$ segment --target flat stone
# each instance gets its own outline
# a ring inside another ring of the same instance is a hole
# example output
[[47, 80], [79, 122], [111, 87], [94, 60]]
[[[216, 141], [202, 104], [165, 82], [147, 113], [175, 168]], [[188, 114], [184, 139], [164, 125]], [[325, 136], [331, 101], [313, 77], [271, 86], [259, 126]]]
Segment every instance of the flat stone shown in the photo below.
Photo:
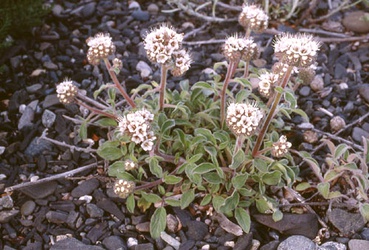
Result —
[[149, 15], [157, 15], [159, 12], [159, 8], [157, 4], [153, 3], [152, 3], [147, 7], [147, 11], [151, 14]]
[[51, 182], [38, 184], [35, 185], [23, 188], [20, 191], [22, 192], [33, 199], [42, 199], [54, 193], [57, 187], [58, 183], [55, 181], [49, 181]]
[[369, 240], [369, 228], [365, 227], [360, 234], [362, 238], [362, 239], [367, 240]]
[[348, 242], [348, 248], [351, 250], [360, 250], [369, 249], [369, 241], [365, 240], [364, 240], [353, 239]]
[[249, 249], [252, 243], [252, 238], [253, 240], [252, 233], [247, 233], [249, 234], [245, 234], [239, 237], [233, 249], [236, 250], [238, 250]]
[[102, 242], [106, 249], [111, 250], [127, 250], [127, 246], [125, 242], [121, 237], [117, 236], [108, 236], [110, 237], [106, 237]]
[[36, 207], [36, 203], [32, 200], [30, 200], [26, 201], [21, 207], [21, 211], [20, 209], [22, 215], [27, 216], [31, 214], [32, 214]]
[[192, 249], [195, 245], [195, 241], [193, 240], [188, 240], [184, 242], [180, 245], [180, 246], [179, 250], [188, 250]]
[[99, 246], [87, 245], [80, 241], [74, 238], [67, 238], [56, 242], [55, 244], [50, 247], [50, 250], [103, 250], [105, 249]]
[[84, 17], [88, 17], [92, 16], [96, 9], [96, 2], [91, 2], [87, 4], [86, 4], [81, 11], [81, 15]]
[[90, 203], [91, 204], [86, 204], [86, 210], [90, 217], [93, 218], [101, 218], [103, 216], [104, 212], [103, 210], [94, 204]]
[[55, 105], [60, 104], [59, 100], [57, 96], [57, 94], [51, 94], [46, 96], [42, 105], [45, 109]]
[[203, 240], [204, 238], [208, 233], [208, 226], [204, 223], [200, 221], [189, 221], [187, 224], [187, 230], [186, 234], [189, 239], [197, 241], [199, 240]]
[[354, 127], [354, 128], [352, 132], [352, 138], [357, 142], [361, 144], [362, 142], [362, 137], [367, 138], [369, 138], [369, 132], [366, 131], [359, 127]]
[[148, 78], [151, 74], [152, 76], [152, 69], [147, 63], [143, 61], [139, 61], [136, 66], [136, 70], [139, 71], [142, 78]]
[[97, 241], [101, 239], [102, 236], [106, 233], [107, 229], [107, 223], [106, 221], [102, 221], [104, 222], [95, 225], [87, 234], [87, 238], [91, 240], [92, 243], [96, 243]]
[[26, 87], [27, 92], [31, 94], [37, 93], [38, 91], [42, 89], [42, 84], [38, 83], [37, 83], [35, 84], [34, 84], [30, 86]]
[[19, 210], [3, 210], [5, 211], [0, 211], [0, 223], [6, 223], [8, 222], [19, 213]]
[[99, 187], [99, 182], [96, 178], [93, 178], [86, 180], [73, 189], [71, 193], [72, 196], [78, 198], [82, 196], [91, 194], [93, 191]]
[[302, 86], [304, 87], [300, 88], [299, 93], [300, 95], [305, 97], [310, 95], [311, 90], [310, 87], [306, 86]]
[[167, 232], [162, 232], [161, 235], [161, 239], [163, 240], [175, 249], [179, 249], [181, 243], [177, 240], [171, 236], [166, 233]]
[[49, 222], [57, 224], [61, 224], [66, 222], [68, 217], [68, 214], [64, 212], [54, 211], [48, 211], [46, 214], [46, 218]]
[[280, 243], [281, 242], [277, 240], [273, 240], [275, 241], [272, 241], [261, 247], [260, 250], [277, 250], [278, 246]]
[[333, 209], [333, 210], [327, 213], [329, 221], [346, 237], [351, 235], [362, 230], [365, 225], [365, 221], [360, 213], [351, 213], [344, 211], [346, 210], [338, 209]]
[[0, 198], [0, 211], [2, 208], [6, 208], [8, 209], [13, 208], [14, 204], [13, 200], [10, 195], [6, 195], [6, 196]]
[[131, 249], [136, 250], [153, 250], [155, 249], [153, 244], [151, 243], [147, 243], [145, 244], [140, 244], [136, 245]]
[[47, 61], [43, 63], [43, 65], [46, 69], [51, 70], [57, 70], [58, 68], [58, 66], [57, 65], [50, 61]]
[[50, 128], [54, 124], [56, 117], [56, 115], [51, 111], [47, 109], [45, 109], [42, 116], [42, 123], [46, 128]]
[[318, 246], [317, 250], [345, 250], [347, 249], [346, 245], [341, 243], [335, 242], [326, 242], [320, 246]]
[[263, 214], [254, 214], [253, 217], [260, 223], [267, 226], [279, 231], [284, 234], [289, 235], [295, 235], [297, 234], [305, 236], [311, 239], [315, 238], [317, 234], [319, 229], [318, 224], [318, 220], [314, 214], [292, 214], [284, 213], [282, 220], [275, 222], [271, 215]]
[[119, 220], [124, 221], [125, 217], [125, 216], [115, 203], [109, 199], [104, 198], [96, 203], [96, 205], [108, 213], [112, 214], [118, 218]]
[[364, 101], [368, 103], [369, 103], [369, 84], [362, 84], [359, 88], [359, 94]]
[[354, 11], [345, 15], [345, 16], [342, 21], [342, 23], [345, 27], [347, 29], [354, 32], [361, 33], [368, 33], [369, 31], [369, 23], [368, 19], [369, 13], [362, 11]]
[[24, 111], [22, 115], [19, 120], [18, 125], [18, 130], [20, 130], [28, 126], [32, 126], [33, 125], [33, 121], [35, 113], [35, 111], [31, 108], [27, 106]]
[[133, 18], [139, 21], [148, 21], [150, 19], [150, 15], [148, 11], [136, 10], [134, 11], [133, 11], [131, 15], [132, 15]]
[[294, 235], [296, 236], [291, 236], [285, 240], [280, 243], [277, 249], [278, 250], [297, 250], [295, 249], [302, 250], [316, 250], [316, 244], [312, 241], [306, 237], [299, 235]]

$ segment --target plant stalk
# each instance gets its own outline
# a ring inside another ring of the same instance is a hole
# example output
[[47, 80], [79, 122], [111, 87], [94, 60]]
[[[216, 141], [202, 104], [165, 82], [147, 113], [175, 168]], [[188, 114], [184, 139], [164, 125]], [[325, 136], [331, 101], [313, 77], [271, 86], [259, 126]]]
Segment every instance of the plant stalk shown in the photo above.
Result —
[[101, 115], [111, 118], [115, 120], [117, 120], [117, 116], [113, 114], [108, 113], [104, 111], [94, 108], [83, 102], [75, 98], [75, 102], [79, 105], [84, 107], [91, 111], [91, 112]]
[[238, 64], [238, 61], [234, 62], [235, 61], [230, 61], [228, 66], [226, 76], [223, 85], [220, 95], [221, 97], [221, 108], [220, 112], [221, 120], [220, 118], [222, 128], [224, 127], [225, 115], [226, 97], [226, 93], [230, 80], [232, 77], [235, 71]]
[[[255, 157], [260, 154], [259, 150], [263, 141], [268, 128], [276, 112], [275, 112], [281, 99], [283, 93], [277, 92], [273, 103], [266, 118], [264, 122], [261, 130], [259, 134], [255, 145], [252, 152], [252, 156]], [[284, 76], [280, 85], [281, 86], [283, 90], [285, 88], [290, 78], [292, 71], [293, 67], [289, 66]]]
[[133, 109], [134, 107], [135, 109], [136, 105], [134, 102], [126, 92], [119, 82], [119, 81], [115, 73], [111, 70], [112, 67], [108, 59], [106, 58], [104, 61], [110, 76], [117, 89], [118, 89], [121, 94]]
[[159, 96], [159, 109], [160, 111], [163, 110], [164, 106], [165, 93], [167, 81], [167, 77], [168, 67], [166, 65], [162, 64], [161, 67], [161, 77], [160, 81]]

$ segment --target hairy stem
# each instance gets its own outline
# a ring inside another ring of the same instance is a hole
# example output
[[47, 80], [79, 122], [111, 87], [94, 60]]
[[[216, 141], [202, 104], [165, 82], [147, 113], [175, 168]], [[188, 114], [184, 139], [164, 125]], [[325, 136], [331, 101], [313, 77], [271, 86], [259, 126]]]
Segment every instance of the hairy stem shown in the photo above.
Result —
[[244, 70], [243, 78], [247, 79], [246, 78], [248, 77], [249, 71], [249, 61], [245, 61]]
[[[275, 115], [276, 112], [275, 112], [277, 108], [282, 96], [282, 92], [277, 92], [274, 98], [275, 98], [273, 103], [266, 118], [264, 122], [261, 130], [259, 134], [255, 145], [252, 152], [252, 156], [255, 157], [260, 153], [259, 151], [262, 143], [264, 139], [265, 135], [270, 124]], [[284, 76], [280, 85], [281, 86], [283, 90], [285, 88], [290, 78], [292, 71], [293, 67], [289, 66]]]
[[225, 115], [226, 95], [226, 93], [230, 80], [232, 77], [238, 64], [238, 62], [230, 61], [229, 65], [228, 66], [226, 75], [220, 95], [221, 97], [221, 108], [220, 112], [221, 120], [221, 125], [222, 129], [224, 127]]
[[90, 106], [87, 104], [75, 98], [75, 100], [77, 104], [86, 108], [92, 112], [97, 114], [105, 116], [111, 118], [115, 120], [117, 119], [117, 116], [113, 114], [108, 113], [104, 111], [100, 110]]
[[89, 98], [89, 97], [84, 95], [79, 92], [77, 93], [77, 97], [86, 102], [88, 102], [92, 104], [98, 108], [102, 109], [106, 109], [109, 108], [109, 107], [102, 104], [98, 102], [93, 99]]
[[112, 67], [108, 59], [104, 59], [104, 61], [110, 76], [117, 89], [118, 89], [121, 94], [133, 109], [134, 107], [135, 109], [136, 105], [134, 102], [126, 92], [119, 82], [119, 81], [115, 73], [111, 70]]
[[244, 135], [239, 135], [236, 140], [235, 147], [233, 153], [234, 156], [238, 151], [242, 149], [242, 145], [243, 145], [245, 139]]
[[168, 67], [164, 65], [161, 65], [161, 78], [160, 82], [159, 97], [159, 110], [163, 110], [164, 106], [165, 93], [167, 81], [167, 77]]

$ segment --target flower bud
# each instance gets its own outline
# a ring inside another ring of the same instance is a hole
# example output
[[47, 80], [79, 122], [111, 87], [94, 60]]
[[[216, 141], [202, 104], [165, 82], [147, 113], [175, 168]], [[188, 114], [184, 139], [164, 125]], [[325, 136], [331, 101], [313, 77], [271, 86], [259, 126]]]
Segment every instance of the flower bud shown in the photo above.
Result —
[[77, 95], [78, 89], [72, 82], [71, 80], [66, 79], [66, 80], [60, 83], [56, 88], [57, 96], [60, 102], [64, 104], [68, 104], [73, 102], [76, 95]]
[[133, 170], [137, 168], [137, 164], [133, 161], [131, 160], [126, 160], [124, 163], [125, 171], [129, 171]]
[[114, 189], [113, 189], [115, 193], [116, 194], [121, 198], [125, 199], [126, 198], [132, 193], [133, 193], [135, 187], [135, 183], [133, 181], [129, 181], [120, 179], [120, 180], [115, 181], [114, 185]]
[[279, 77], [277, 74], [271, 73], [263, 73], [265, 74], [261, 74], [259, 78], [260, 80], [259, 84], [259, 88], [258, 88], [261, 95], [265, 97], [269, 97], [274, 87], [277, 85]]

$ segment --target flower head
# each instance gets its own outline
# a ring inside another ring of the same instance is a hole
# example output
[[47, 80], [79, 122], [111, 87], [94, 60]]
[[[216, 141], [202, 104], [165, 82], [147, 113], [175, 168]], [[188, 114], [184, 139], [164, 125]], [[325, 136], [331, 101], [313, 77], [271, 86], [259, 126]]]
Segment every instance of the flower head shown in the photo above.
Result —
[[226, 58], [230, 61], [236, 62], [242, 59], [242, 60], [249, 61], [256, 58], [258, 53], [258, 48], [256, 44], [251, 38], [240, 38], [236, 35], [232, 36], [230, 36], [226, 41], [224, 45], [223, 51]]
[[142, 109], [137, 111], [133, 113], [127, 114], [126, 116], [119, 118], [118, 122], [118, 130], [120, 134], [127, 134], [131, 137], [131, 141], [137, 144], [141, 144], [141, 147], [146, 151], [150, 151], [153, 146], [153, 142], [156, 138], [154, 134], [151, 130], [151, 123], [154, 119], [154, 115], [146, 109]]
[[133, 181], [129, 181], [120, 179], [120, 180], [115, 181], [114, 185], [114, 189], [113, 189], [115, 193], [116, 194], [121, 198], [126, 198], [132, 193], [133, 193], [135, 187], [135, 183]]
[[71, 80], [66, 79], [66, 80], [60, 83], [56, 88], [57, 96], [60, 102], [64, 104], [67, 104], [72, 103], [78, 91], [78, 88], [74, 85], [73, 84]]
[[227, 113], [226, 121], [228, 126], [236, 136], [243, 135], [250, 136], [254, 133], [260, 122], [263, 116], [263, 112], [257, 107], [255, 103], [250, 104], [248, 103], [231, 103], [228, 108]]
[[268, 20], [269, 18], [267, 14], [260, 8], [255, 5], [244, 5], [241, 13], [239, 16], [239, 24], [246, 28], [249, 28], [254, 31], [259, 32], [260, 32], [266, 29], [268, 25]]
[[279, 60], [284, 63], [288, 64], [290, 66], [294, 66], [304, 68], [308, 67], [313, 64], [317, 56], [317, 52], [319, 49], [320, 45], [311, 35], [303, 34], [285, 34], [278, 36], [274, 45], [275, 53]]
[[260, 79], [259, 86], [259, 90], [260, 94], [266, 97], [269, 97], [272, 91], [274, 86], [276, 86], [277, 83], [279, 79], [279, 77], [277, 74], [271, 73], [263, 73], [265, 74], [261, 74], [259, 78]]
[[124, 163], [124, 165], [125, 171], [129, 171], [137, 168], [137, 165], [134, 161], [130, 160], [126, 160]]
[[144, 42], [144, 47], [146, 51], [148, 57], [150, 61], [161, 64], [168, 64], [172, 60], [172, 56], [174, 52], [180, 49], [183, 38], [183, 34], [178, 34], [173, 28], [163, 25], [158, 28], [153, 30], [145, 37]]
[[271, 152], [273, 156], [278, 158], [282, 157], [288, 153], [288, 149], [293, 145], [291, 143], [287, 141], [287, 137], [283, 135], [282, 135], [277, 142], [273, 143], [272, 150], [272, 152]]
[[100, 61], [101, 59], [105, 59], [106, 58], [110, 55], [114, 53], [116, 48], [112, 41], [112, 39], [109, 34], [98, 33], [93, 37], [87, 38], [86, 42], [89, 47], [87, 54], [87, 58], [89, 63], [93, 65], [97, 65]]
[[180, 76], [182, 75], [190, 68], [191, 60], [190, 56], [187, 51], [183, 50], [175, 51], [173, 54], [174, 62], [173, 67], [171, 71], [174, 76]]

